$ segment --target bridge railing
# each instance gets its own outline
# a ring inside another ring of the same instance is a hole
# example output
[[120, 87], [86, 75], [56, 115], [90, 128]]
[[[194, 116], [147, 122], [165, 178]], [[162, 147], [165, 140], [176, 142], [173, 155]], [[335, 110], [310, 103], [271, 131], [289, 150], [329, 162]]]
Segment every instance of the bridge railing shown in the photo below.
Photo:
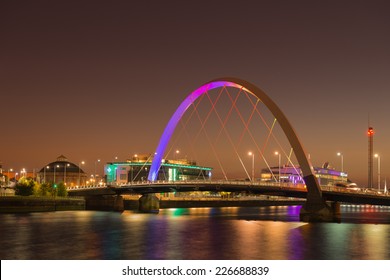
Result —
[[106, 188], [109, 186], [106, 184], [100, 184], [96, 185], [87, 185], [75, 186], [71, 186], [67, 187], [67, 190], [74, 190], [93, 189], [102, 188]]
[[[178, 185], [176, 186], [185, 185], [236, 185], [252, 187], [274, 187], [280, 189], [306, 189], [306, 186], [303, 184], [297, 184], [282, 182], [268, 182], [258, 181], [254, 182], [241, 180], [191, 180], [175, 181], [159, 180], [154, 182], [148, 181], [136, 181], [125, 183], [115, 183], [107, 185], [108, 184], [91, 185], [79, 186], [67, 187], [67, 189], [73, 191], [89, 189], [95, 189], [111, 187], [117, 188], [134, 186], [135, 187], [139, 186], [158, 185], [165, 186], [169, 185], [171, 186]], [[321, 186], [321, 191], [327, 191], [345, 193], [364, 194], [380, 196], [390, 196], [390, 193], [379, 192], [375, 190], [368, 189], [362, 188], [350, 188], [335, 186]]]

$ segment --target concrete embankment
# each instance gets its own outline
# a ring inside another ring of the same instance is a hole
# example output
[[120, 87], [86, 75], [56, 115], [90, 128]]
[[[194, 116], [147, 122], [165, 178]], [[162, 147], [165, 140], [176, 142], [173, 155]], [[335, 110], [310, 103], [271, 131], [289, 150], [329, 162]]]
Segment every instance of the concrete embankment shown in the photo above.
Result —
[[20, 196], [7, 196], [5, 197], [0, 197], [0, 213], [15, 213], [38, 212], [55, 211], [78, 210], [85, 210], [85, 198], [80, 198], [44, 197], [36, 197], [30, 196], [26, 197]]

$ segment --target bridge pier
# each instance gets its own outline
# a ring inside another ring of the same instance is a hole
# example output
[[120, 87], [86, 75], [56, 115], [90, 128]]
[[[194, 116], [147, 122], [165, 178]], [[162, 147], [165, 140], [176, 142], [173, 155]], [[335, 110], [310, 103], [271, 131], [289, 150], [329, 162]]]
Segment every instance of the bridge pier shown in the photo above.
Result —
[[317, 179], [314, 174], [309, 174], [303, 178], [306, 184], [308, 190], [305, 204], [302, 207], [300, 211], [300, 220], [304, 222], [340, 222], [340, 204], [337, 202], [330, 204], [327, 203], [323, 197]]
[[124, 204], [123, 197], [120, 195], [116, 195], [114, 200], [113, 211], [122, 212], [124, 211]]
[[340, 202], [332, 202], [329, 204], [325, 202], [321, 203], [317, 203], [315, 204], [306, 202], [302, 207], [300, 211], [300, 220], [303, 222], [340, 222], [341, 218], [340, 209]]
[[157, 213], [159, 212], [160, 202], [158, 198], [157, 198], [155, 194], [143, 194], [141, 198], [139, 200], [139, 210], [140, 212], [149, 213]]

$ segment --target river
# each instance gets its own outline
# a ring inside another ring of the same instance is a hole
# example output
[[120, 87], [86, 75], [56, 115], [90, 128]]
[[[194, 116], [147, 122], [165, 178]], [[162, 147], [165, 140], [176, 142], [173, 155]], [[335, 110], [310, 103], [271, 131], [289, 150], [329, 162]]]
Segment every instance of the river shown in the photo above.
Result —
[[220, 260], [237, 259], [250, 260], [254, 259], [277, 260], [386, 260], [390, 259], [390, 208], [374, 206], [348, 206], [342, 205], [341, 223], [304, 223], [299, 221], [299, 206], [247, 207], [168, 209], [162, 209], [159, 214], [143, 214], [132, 211], [116, 212], [88, 211], [65, 211], [19, 214], [0, 214], [0, 221], [0, 259], [69, 260], [91, 259], [96, 260], [123, 260], [127, 259], [168, 260], [194, 260], [201, 259]]

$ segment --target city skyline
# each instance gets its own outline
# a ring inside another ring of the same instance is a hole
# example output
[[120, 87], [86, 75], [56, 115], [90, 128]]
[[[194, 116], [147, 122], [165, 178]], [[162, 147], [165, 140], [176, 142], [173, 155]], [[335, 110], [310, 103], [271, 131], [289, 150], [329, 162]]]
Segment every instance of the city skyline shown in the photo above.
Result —
[[[72, 162], [86, 161], [86, 172], [93, 172], [96, 161], [125, 160], [135, 154], [153, 153], [166, 123], [184, 98], [202, 84], [219, 77], [231, 76], [247, 80], [265, 91], [278, 105], [290, 120], [315, 166], [319, 166], [327, 160], [337, 169], [341, 169], [341, 158], [336, 153], [342, 153], [344, 169], [352, 180], [363, 186], [367, 181], [367, 129], [369, 125], [375, 129], [374, 152], [380, 155], [382, 181], [389, 175], [390, 150], [385, 141], [390, 137], [388, 105], [390, 100], [390, 84], [387, 77], [390, 69], [390, 39], [386, 35], [390, 27], [390, 20], [387, 14], [389, 4], [385, 1], [329, 1], [320, 4], [309, 1], [284, 1], [269, 3], [265, 1], [243, 1], [235, 4], [224, 1], [184, 3], [175, 0], [168, 3], [127, 3], [123, 1], [112, 1], [109, 6], [105, 1], [41, 1], [32, 3], [26, 0], [21, 6], [11, 1], [0, 3], [0, 34], [4, 41], [0, 47], [0, 78], [2, 131], [0, 160], [5, 169], [39, 169], [63, 153]], [[373, 166], [376, 173], [377, 158]]]

